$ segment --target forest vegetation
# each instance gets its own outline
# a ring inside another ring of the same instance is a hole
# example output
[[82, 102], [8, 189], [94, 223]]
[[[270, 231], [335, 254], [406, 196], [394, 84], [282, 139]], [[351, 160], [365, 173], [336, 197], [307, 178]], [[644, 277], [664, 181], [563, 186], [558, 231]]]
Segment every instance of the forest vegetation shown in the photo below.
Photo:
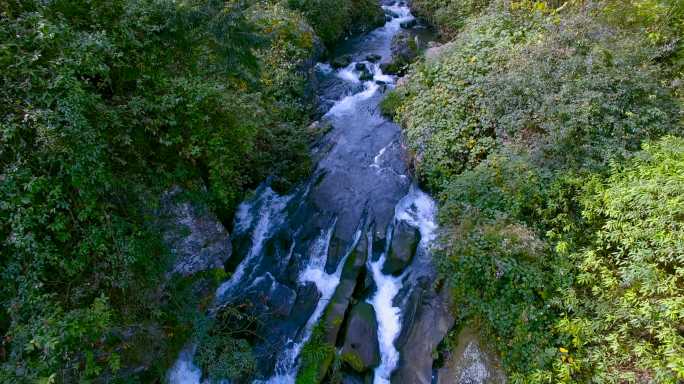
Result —
[[[344, 38], [383, 24], [385, 16], [376, 0], [0, 0], [0, 383], [159, 383], [190, 337], [198, 343], [195, 361], [210, 379], [248, 377], [257, 364], [251, 346], [253, 315], [226, 305], [214, 317], [202, 316], [213, 298], [196, 295], [198, 281], [209, 292], [228, 276], [221, 267], [190, 277], [169, 276], [173, 257], [154, 221], [166, 192], [179, 187], [187, 198], [207, 206], [229, 229], [236, 206], [265, 179], [279, 192], [285, 192], [312, 172], [309, 147], [315, 133], [308, 129], [317, 112], [311, 76], [314, 64]], [[452, 292], [457, 326], [471, 325], [500, 357], [511, 383], [682, 383], [684, 379], [684, 4], [681, 0], [412, 0], [413, 13], [437, 27], [443, 47], [410, 65], [406, 79], [384, 99], [381, 110], [401, 125], [415, 178], [438, 199], [441, 230], [435, 260], [442, 280]], [[334, 354], [318, 328], [302, 352], [301, 382], [319, 381], [318, 362]], [[453, 348], [457, 327], [438, 352]], [[334, 378], [341, 361], [329, 361]]]
[[[117, 0], [0, 0], [0, 294], [0, 383], [152, 382], [161, 378], [194, 327], [198, 303], [187, 280], [166, 277], [170, 259], [158, 228], [149, 225], [163, 193], [178, 185], [193, 199], [204, 202], [228, 225], [235, 207], [250, 189], [270, 176], [274, 187], [283, 191], [310, 172], [308, 127], [313, 111], [309, 74], [324, 49], [351, 33], [368, 29], [365, 23], [385, 21], [378, 3], [368, 0], [317, 1]], [[245, 350], [243, 341], [227, 338], [222, 345], [206, 348], [205, 361], [215, 354]], [[224, 371], [238, 374], [251, 368], [249, 351], [224, 363]], [[148, 356], [162, 356], [143, 370], [135, 370]], [[223, 271], [209, 272], [210, 281], [221, 281]]]
[[454, 313], [459, 323], [475, 325], [487, 343], [501, 355], [507, 375], [512, 383], [681, 383], [684, 378], [684, 150], [682, 116], [684, 53], [684, 3], [675, 0], [583, 1], [414, 0], [415, 12], [438, 26], [444, 43], [439, 53], [412, 64], [407, 81], [384, 100], [383, 111], [402, 125], [416, 175], [439, 199], [442, 230], [436, 263], [454, 294]]

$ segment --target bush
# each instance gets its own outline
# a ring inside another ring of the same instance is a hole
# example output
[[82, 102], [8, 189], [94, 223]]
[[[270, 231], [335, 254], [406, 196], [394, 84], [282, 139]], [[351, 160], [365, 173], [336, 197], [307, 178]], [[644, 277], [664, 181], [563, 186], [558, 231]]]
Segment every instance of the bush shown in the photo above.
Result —
[[350, 0], [346, 1], [326, 0], [287, 0], [290, 8], [301, 11], [306, 17], [318, 35], [329, 48], [344, 37], [360, 32], [368, 31], [383, 24], [385, 20], [384, 14], [377, 1], [373, 0]]
[[296, 384], [316, 384], [322, 382], [331, 364], [336, 358], [336, 353], [335, 346], [326, 341], [325, 326], [322, 321], [315, 326], [309, 339], [303, 347], [300, 356], [300, 365], [296, 379]]
[[680, 267], [684, 258], [682, 243], [684, 236], [684, 200], [684, 139], [669, 137], [658, 142], [646, 145], [643, 152], [625, 165], [614, 165], [606, 182], [592, 183], [583, 199], [583, 216], [596, 231], [589, 234], [590, 244], [573, 252], [570, 258], [578, 267], [574, 290], [563, 293], [563, 301], [570, 310], [559, 322], [559, 331], [572, 337], [568, 359], [574, 357], [592, 376], [601, 378], [607, 382], [641, 382], [676, 383], [684, 379], [684, 334], [681, 323], [684, 306], [684, 270]]
[[206, 319], [197, 327], [195, 338], [198, 347], [196, 353], [195, 361], [209, 379], [213, 381], [245, 379], [256, 370], [256, 361], [252, 351], [252, 345], [249, 341], [254, 339], [259, 320], [239, 306], [225, 306], [217, 312], [215, 317]]
[[395, 92], [403, 92], [405, 96], [401, 104], [396, 110], [397, 119], [403, 126], [408, 150], [415, 154], [417, 176], [429, 189], [438, 190], [447, 179], [480, 162], [498, 145], [493, 127], [482, 122], [485, 111], [484, 98], [489, 91], [486, 87], [488, 75], [497, 68], [507, 55], [537, 35], [538, 25], [533, 21], [521, 26], [515, 21], [517, 16], [507, 13], [486, 15], [469, 25], [448, 50], [437, 59], [415, 65], [409, 75], [410, 80], [405, 89], [400, 88]]
[[[684, 141], [670, 137], [639, 151], [643, 144], [669, 134], [681, 134], [681, 101], [671, 85], [676, 84], [677, 63], [662, 57], [664, 47], [633, 26], [620, 24], [611, 14], [612, 2], [590, 2], [581, 7], [523, 1], [504, 6], [494, 1], [483, 15], [469, 19], [454, 42], [438, 57], [413, 65], [407, 82], [389, 99], [387, 108], [403, 124], [406, 143], [412, 153], [420, 180], [439, 194], [442, 248], [435, 256], [442, 276], [452, 285], [458, 320], [475, 322], [500, 353], [511, 382], [653, 382], [674, 383], [682, 380], [682, 328], [676, 324], [681, 314], [681, 271], [675, 266], [681, 253], [680, 216], [681, 153]], [[647, 30], [671, 30], [659, 17], [657, 22], [640, 20]], [[665, 2], [633, 2], [640, 11]]]
[[453, 38], [466, 24], [466, 20], [470, 17], [478, 14], [488, 7], [491, 0], [440, 0], [436, 1], [426, 0], [414, 0], [412, 3], [413, 10], [416, 15], [425, 19], [429, 22], [438, 26], [444, 38]]
[[[170, 258], [150, 217], [162, 193], [175, 184], [210, 201], [226, 223], [245, 192], [275, 171], [275, 185], [285, 189], [309, 170], [307, 142], [308, 104], [303, 63], [315, 55], [315, 35], [299, 13], [274, 4], [259, 3], [250, 8], [240, 2], [121, 0], [113, 1], [0, 1], [0, 136], [0, 236], [3, 240], [0, 249], [0, 330], [2, 334], [0, 382], [116, 380], [119, 374], [131, 375], [129, 367], [144, 365], [150, 370], [125, 379], [151, 381], [161, 376], [193, 320], [183, 318], [172, 301], [181, 289], [165, 277]], [[149, 355], [136, 360], [151, 339], [156, 337], [155, 366], [148, 366]]]

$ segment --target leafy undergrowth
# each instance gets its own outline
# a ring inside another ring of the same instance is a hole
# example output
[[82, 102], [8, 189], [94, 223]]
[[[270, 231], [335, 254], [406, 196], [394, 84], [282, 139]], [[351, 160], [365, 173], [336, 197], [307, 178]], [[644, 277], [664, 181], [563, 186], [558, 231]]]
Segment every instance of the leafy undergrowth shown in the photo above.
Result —
[[684, 379], [684, 306], [682, 189], [684, 181], [682, 126], [681, 67], [682, 6], [680, 2], [650, 0], [626, 2], [602, 1], [566, 3], [521, 1], [484, 3], [468, 1], [418, 3], [447, 34], [457, 37], [438, 58], [413, 64], [407, 83], [394, 91], [383, 105], [383, 112], [400, 121], [420, 182], [439, 195], [443, 250], [436, 256], [441, 273], [453, 286], [459, 320], [476, 321], [489, 341], [498, 348], [512, 382], [633, 382], [676, 383]]
[[[76, 1], [0, 0], [0, 262], [0, 382], [152, 382], [160, 379], [195, 319], [186, 319], [202, 305], [183, 295], [185, 284], [166, 280], [171, 259], [158, 230], [148, 225], [161, 193], [176, 185], [208, 202], [226, 224], [245, 193], [270, 175], [276, 188], [283, 192], [310, 172], [306, 127], [312, 110], [307, 68], [323, 50], [319, 36], [328, 44], [352, 29], [347, 23], [364, 21], [350, 12], [328, 33], [323, 18], [339, 16], [336, 7], [317, 8], [320, 19], [280, 1], [156, 1], [150, 0]], [[224, 354], [231, 349], [243, 353], [242, 345], [215, 346], [214, 350]], [[347, 0], [335, 3], [347, 9], [360, 1]], [[175, 301], [181, 297], [189, 299], [190, 309]], [[364, 11], [382, 13], [377, 5]]]

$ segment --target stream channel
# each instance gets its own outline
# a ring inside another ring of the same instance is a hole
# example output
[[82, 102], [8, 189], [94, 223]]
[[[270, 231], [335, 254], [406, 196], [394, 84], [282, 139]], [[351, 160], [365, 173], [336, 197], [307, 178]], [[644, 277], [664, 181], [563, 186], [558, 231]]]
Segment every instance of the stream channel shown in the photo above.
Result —
[[[446, 308], [445, 296], [434, 288], [435, 272], [429, 252], [437, 231], [435, 202], [415, 185], [406, 167], [406, 154], [402, 145], [400, 127], [384, 118], [379, 112], [379, 103], [397, 79], [380, 71], [380, 64], [392, 60], [391, 44], [394, 36], [402, 30], [400, 23], [414, 19], [407, 5], [400, 3], [382, 7], [393, 16], [384, 26], [364, 35], [346, 41], [336, 54], [349, 55], [353, 60], [348, 66], [336, 69], [325, 63], [316, 64], [316, 71], [321, 107], [327, 110], [322, 118], [333, 127], [312, 149], [316, 167], [312, 177], [287, 196], [278, 195], [264, 183], [236, 212], [233, 234], [234, 257], [242, 257], [232, 276], [217, 289], [215, 307], [248, 299], [260, 304], [267, 313], [260, 334], [264, 342], [257, 346], [258, 366], [255, 383], [294, 384], [300, 365], [300, 353], [319, 322], [326, 326], [326, 337], [341, 355], [350, 351], [360, 357], [361, 369], [347, 369], [343, 383], [430, 383], [433, 379], [433, 351], [453, 322]], [[193, 363], [194, 346], [190, 345], [181, 354], [169, 373], [170, 384], [198, 384], [202, 382], [201, 370]]]

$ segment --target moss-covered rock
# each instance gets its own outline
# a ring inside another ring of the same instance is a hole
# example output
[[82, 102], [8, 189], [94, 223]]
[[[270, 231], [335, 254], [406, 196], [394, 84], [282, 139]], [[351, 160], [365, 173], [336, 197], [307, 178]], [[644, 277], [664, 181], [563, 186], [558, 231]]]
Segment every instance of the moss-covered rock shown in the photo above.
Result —
[[374, 308], [369, 303], [361, 302], [354, 306], [351, 312], [344, 343], [342, 350], [341, 359], [357, 372], [364, 372], [370, 370], [378, 365], [380, 361], [380, 355], [377, 330], [378, 324]]
[[398, 274], [410, 263], [416, 251], [420, 238], [420, 234], [418, 230], [403, 222], [399, 222], [395, 228], [390, 249], [383, 267], [383, 273], [388, 274]]

